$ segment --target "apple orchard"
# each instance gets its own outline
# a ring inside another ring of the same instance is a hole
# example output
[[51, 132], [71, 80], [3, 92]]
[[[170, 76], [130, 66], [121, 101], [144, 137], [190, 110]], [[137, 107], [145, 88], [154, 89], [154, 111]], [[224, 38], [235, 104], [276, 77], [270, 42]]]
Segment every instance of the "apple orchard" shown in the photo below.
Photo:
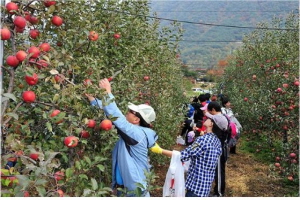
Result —
[[299, 78], [299, 15], [291, 13], [286, 19], [275, 18], [271, 24], [263, 23], [259, 25], [259, 29], [254, 31], [243, 39], [243, 47], [238, 50], [235, 55], [227, 59], [227, 66], [225, 70], [225, 74], [219, 79], [219, 83], [223, 85], [223, 93], [229, 95], [234, 108], [234, 112], [239, 113], [238, 118], [243, 126], [243, 134], [249, 146], [253, 147], [253, 153], [256, 154], [262, 153], [269, 156], [263, 159], [271, 161], [270, 169], [275, 177], [279, 175], [289, 184], [299, 185]]
[[[111, 196], [111, 152], [118, 137], [112, 123], [114, 119], [110, 116], [105, 116], [102, 110], [90, 106], [84, 94], [91, 94], [101, 99], [105, 93], [98, 86], [98, 80], [107, 77], [112, 84], [112, 92], [120, 109], [126, 113], [128, 102], [139, 104], [144, 103], [150, 104], [155, 109], [157, 118], [152, 125], [159, 136], [159, 144], [168, 149], [173, 145], [183, 119], [182, 103], [187, 101], [183, 95], [185, 85], [181, 70], [182, 64], [178, 55], [178, 42], [181, 38], [181, 29], [176, 22], [160, 30], [159, 20], [145, 18], [150, 15], [147, 1], [110, 1], [106, 0], [82, 1], [58, 1], [40, 0], [8, 2], [1, 8], [1, 41], [4, 47], [2, 70], [3, 82], [1, 118], [1, 170], [2, 196], [41, 196], [46, 197], [57, 196], [88, 197]], [[225, 75], [217, 80], [224, 85], [224, 92], [229, 94], [236, 110], [240, 115], [239, 119], [244, 127], [243, 137], [248, 139], [259, 138], [262, 143], [249, 143], [257, 147], [256, 152], [269, 150], [274, 159], [274, 172], [292, 181], [296, 180], [299, 176], [296, 164], [299, 156], [298, 118], [299, 106], [299, 81], [297, 72], [298, 31], [265, 31], [263, 29], [245, 38], [245, 46], [234, 56], [228, 59]], [[295, 16], [287, 19], [285, 26], [294, 29], [298, 28]], [[153, 190], [155, 177], [150, 173], [147, 177], [149, 191]], [[151, 162], [168, 162], [164, 158], [150, 153]], [[6, 162], [13, 163], [14, 167], [3, 169]], [[259, 37], [264, 42], [255, 42]]]
[[[103, 111], [92, 107], [84, 94], [88, 93], [102, 99], [104, 92], [98, 88], [98, 81], [103, 78], [107, 78], [111, 81], [114, 95], [121, 110], [126, 112], [128, 102], [151, 104], [157, 112], [157, 119], [154, 125], [156, 131], [163, 133], [167, 130], [173, 133], [179, 128], [172, 121], [182, 121], [181, 105], [184, 101], [183, 92], [183, 82], [180, 69], [181, 63], [177, 56], [177, 42], [168, 42], [179, 39], [179, 29], [176, 24], [159, 31], [159, 20], [148, 21], [144, 16], [149, 16], [148, 5], [142, 1], [75, 1], [51, 1], [37, 0], [35, 1], [15, 1], [6, 3], [2, 8], [1, 40], [4, 46], [3, 64], [2, 68], [3, 78], [2, 109], [1, 117], [2, 133], [1, 144], [2, 154], [1, 159], [2, 169], [10, 159], [14, 167], [2, 170], [2, 196], [110, 196], [111, 170], [111, 151], [117, 139], [116, 131], [112, 125], [113, 118], [104, 115]], [[159, 140], [171, 143], [172, 135], [162, 133]]]

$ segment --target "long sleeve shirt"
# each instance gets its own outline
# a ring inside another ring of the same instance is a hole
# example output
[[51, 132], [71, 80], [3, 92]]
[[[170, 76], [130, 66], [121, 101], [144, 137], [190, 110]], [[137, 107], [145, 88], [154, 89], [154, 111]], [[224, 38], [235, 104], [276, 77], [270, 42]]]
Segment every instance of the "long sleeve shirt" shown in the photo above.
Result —
[[221, 143], [217, 136], [212, 133], [208, 133], [203, 136], [197, 137], [193, 144], [188, 147], [181, 152], [181, 160], [184, 162], [190, 160], [190, 166], [189, 166], [187, 178], [185, 186], [186, 186], [186, 189], [191, 191], [195, 194], [200, 197], [204, 197], [209, 196], [210, 191], [214, 178], [215, 170], [217, 163], [218, 159], [222, 152]]
[[110, 93], [106, 99], [105, 98], [106, 103], [104, 105], [101, 100], [97, 99], [93, 100], [91, 103], [92, 106], [97, 106], [103, 109], [107, 116], [111, 116], [118, 119], [112, 122], [116, 126], [119, 135], [119, 139], [116, 144], [113, 150], [112, 157], [113, 162], [112, 165], [112, 188], [114, 188], [116, 184], [116, 166], [118, 166], [119, 170], [124, 186], [130, 191], [134, 191], [137, 187], [136, 183], [140, 183], [146, 188], [145, 176], [144, 171], [149, 171], [148, 154], [148, 148], [152, 147], [155, 143], [158, 137], [154, 130], [140, 126], [129, 123], [126, 118], [119, 109], [116, 104], [114, 100], [114, 96]]

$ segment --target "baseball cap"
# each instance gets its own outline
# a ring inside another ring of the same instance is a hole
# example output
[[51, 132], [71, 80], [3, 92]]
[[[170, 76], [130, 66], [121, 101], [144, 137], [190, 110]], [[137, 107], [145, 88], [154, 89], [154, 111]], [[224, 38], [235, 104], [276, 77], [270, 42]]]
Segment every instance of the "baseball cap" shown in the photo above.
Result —
[[146, 122], [149, 124], [155, 120], [156, 116], [154, 109], [150, 106], [146, 104], [135, 105], [135, 104], [129, 102], [128, 107], [131, 110], [139, 113], [145, 121]]
[[202, 110], [207, 110], [208, 104], [207, 102], [203, 107], [199, 108]]
[[207, 112], [205, 115], [209, 118], [213, 119], [217, 126], [222, 130], [227, 130], [228, 126], [228, 121], [225, 115], [221, 114], [219, 114], [213, 115]]

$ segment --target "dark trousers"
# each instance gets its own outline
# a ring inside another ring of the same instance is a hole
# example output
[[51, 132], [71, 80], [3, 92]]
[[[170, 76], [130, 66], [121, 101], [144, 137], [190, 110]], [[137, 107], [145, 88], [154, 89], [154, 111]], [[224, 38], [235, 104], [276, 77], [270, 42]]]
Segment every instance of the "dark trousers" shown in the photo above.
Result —
[[227, 159], [226, 153], [227, 149], [223, 150], [225, 149], [223, 148], [222, 154], [219, 159], [218, 162], [215, 172], [215, 179], [214, 177], [215, 184], [214, 191], [214, 195], [220, 196], [224, 196], [225, 192], [225, 167]]
[[186, 197], [199, 197], [191, 191], [189, 190], [187, 190], [185, 196]]
[[230, 153], [235, 154], [236, 154], [236, 145], [232, 146], [230, 149]]
[[187, 134], [188, 132], [193, 130], [193, 128], [191, 126], [192, 120], [185, 120], [184, 123], [181, 133], [181, 136], [184, 137], [185, 142], [186, 146], [188, 143], [187, 138]]

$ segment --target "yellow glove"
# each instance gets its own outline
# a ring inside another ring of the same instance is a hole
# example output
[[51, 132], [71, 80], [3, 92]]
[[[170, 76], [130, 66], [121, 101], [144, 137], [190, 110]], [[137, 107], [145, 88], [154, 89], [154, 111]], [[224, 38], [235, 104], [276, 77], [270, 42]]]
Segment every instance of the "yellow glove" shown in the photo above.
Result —
[[155, 145], [149, 149], [154, 153], [161, 154], [162, 154], [163, 149], [156, 143], [155, 144]]

